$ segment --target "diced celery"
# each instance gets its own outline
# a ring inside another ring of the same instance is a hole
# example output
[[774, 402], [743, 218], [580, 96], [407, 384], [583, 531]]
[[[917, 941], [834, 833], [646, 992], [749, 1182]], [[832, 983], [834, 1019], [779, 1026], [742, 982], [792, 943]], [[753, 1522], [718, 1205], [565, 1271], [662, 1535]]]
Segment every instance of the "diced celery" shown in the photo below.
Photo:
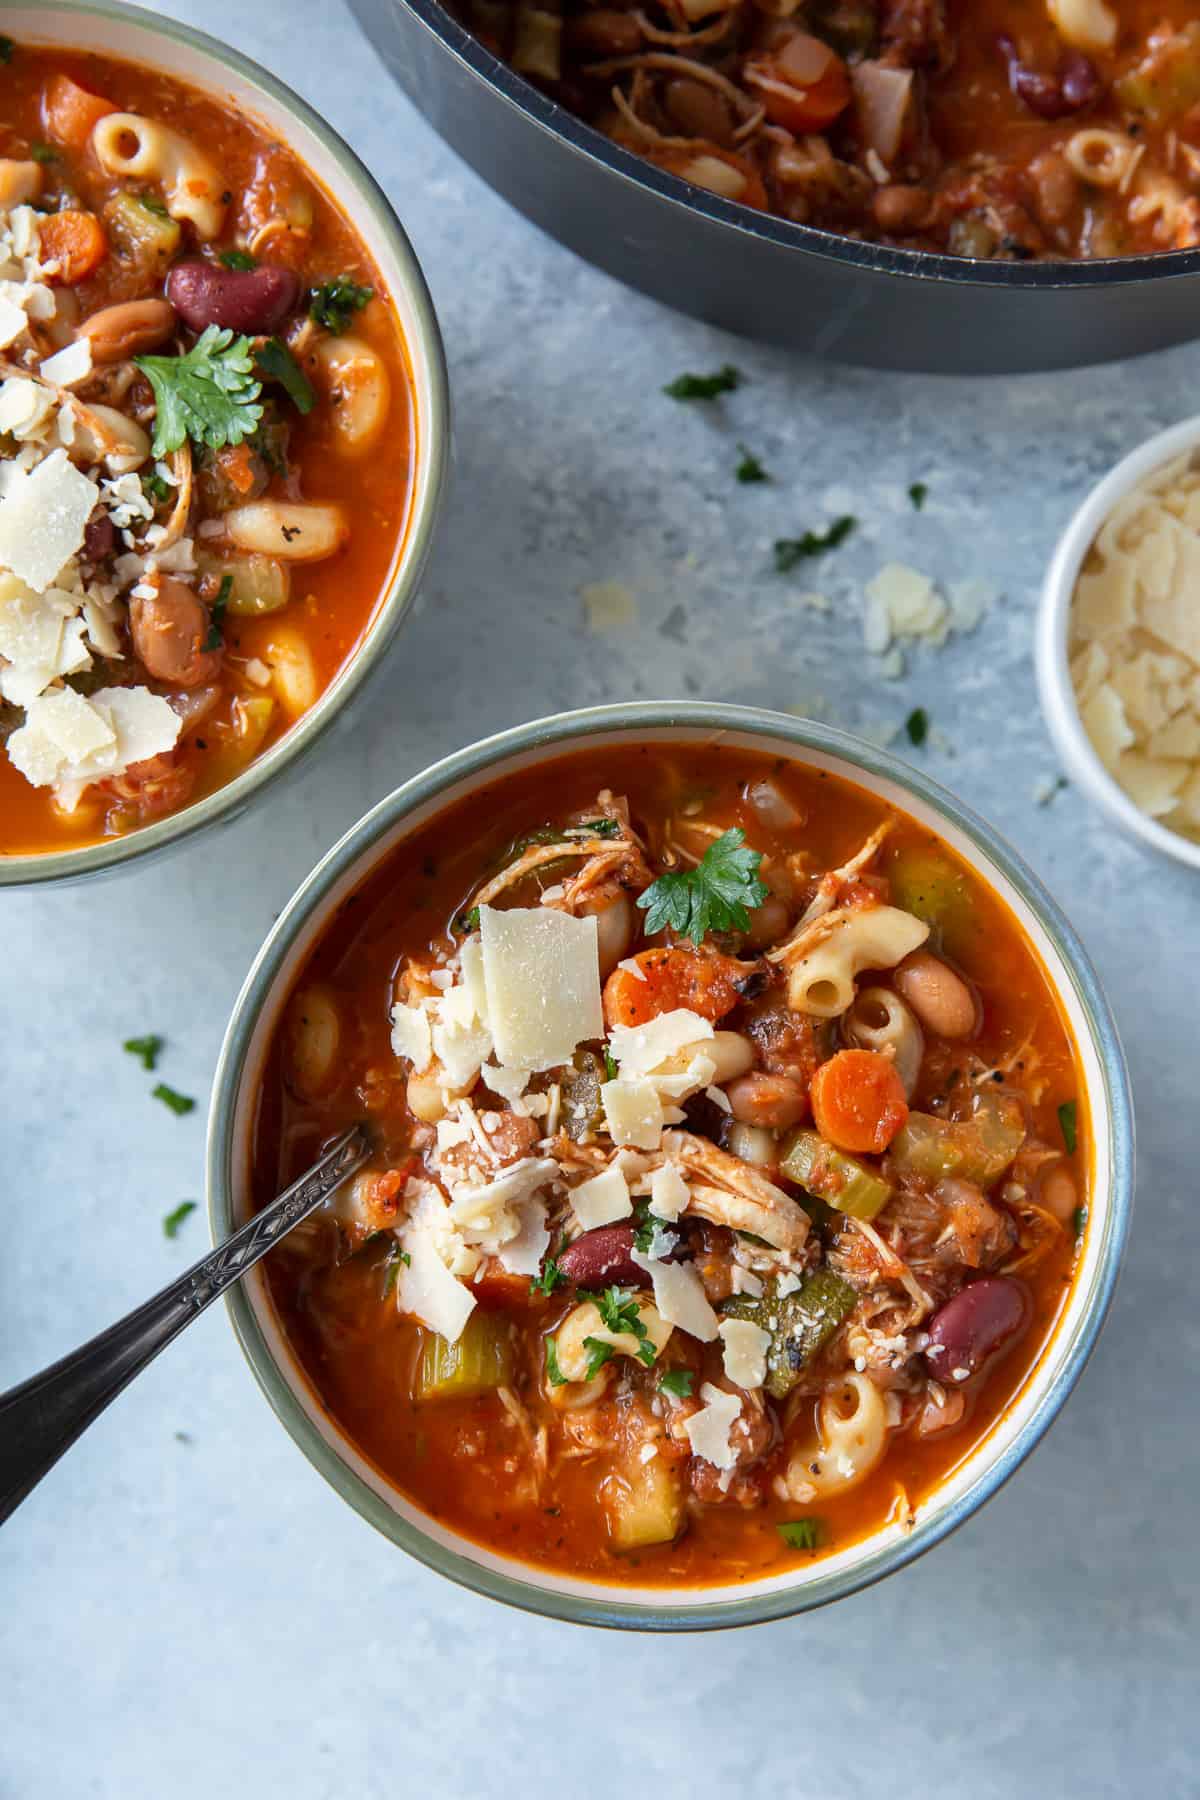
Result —
[[787, 1142], [779, 1165], [781, 1172], [836, 1210], [864, 1220], [871, 1220], [884, 1208], [892, 1192], [890, 1185], [855, 1158], [830, 1146], [814, 1130], [795, 1131]]
[[244, 759], [254, 756], [262, 746], [276, 711], [276, 703], [271, 697], [264, 695], [241, 695], [235, 704], [238, 747]]
[[197, 557], [197, 565], [203, 573], [213, 575], [219, 582], [227, 578], [230, 584], [227, 592], [226, 611], [233, 616], [258, 616], [278, 611], [290, 601], [290, 575], [286, 564], [264, 555], [220, 556], [202, 550]]
[[470, 1317], [458, 1340], [452, 1343], [434, 1332], [425, 1333], [417, 1386], [417, 1398], [424, 1400], [447, 1398], [468, 1398], [510, 1384], [513, 1370], [512, 1332], [510, 1324], [503, 1314], [477, 1310]]
[[641, 1462], [635, 1452], [616, 1475], [609, 1478], [602, 1491], [613, 1547], [623, 1552], [675, 1541], [684, 1522], [684, 1498], [682, 1481], [677, 1467], [660, 1453], [647, 1462]]
[[913, 1111], [890, 1147], [890, 1157], [898, 1169], [934, 1180], [956, 1176], [986, 1188], [1009, 1167], [1024, 1141], [1025, 1129], [1021, 1107], [1015, 1096], [984, 1091], [975, 1096], [971, 1118], [964, 1120], [951, 1120]]
[[771, 1341], [767, 1351], [766, 1391], [777, 1400], [788, 1396], [803, 1371], [851, 1311], [858, 1297], [855, 1288], [832, 1270], [820, 1269], [811, 1274], [797, 1291], [779, 1298], [773, 1281], [761, 1298], [740, 1295], [725, 1302], [722, 1316], [748, 1320], [769, 1333]]
[[180, 249], [182, 235], [180, 225], [166, 214], [165, 208], [152, 197], [145, 199], [123, 189], [104, 204], [103, 217], [109, 239], [119, 259], [148, 276], [163, 271]]
[[1163, 125], [1179, 118], [1200, 103], [1200, 21], [1193, 20], [1168, 37], [1151, 40], [1153, 46], [1140, 62], [1114, 83], [1114, 92], [1121, 105], [1155, 125]]
[[965, 875], [944, 853], [932, 846], [913, 845], [899, 848], [889, 861], [886, 870], [890, 883], [892, 903], [928, 924], [944, 948], [953, 955], [960, 954], [973, 940], [976, 930], [973, 902]]

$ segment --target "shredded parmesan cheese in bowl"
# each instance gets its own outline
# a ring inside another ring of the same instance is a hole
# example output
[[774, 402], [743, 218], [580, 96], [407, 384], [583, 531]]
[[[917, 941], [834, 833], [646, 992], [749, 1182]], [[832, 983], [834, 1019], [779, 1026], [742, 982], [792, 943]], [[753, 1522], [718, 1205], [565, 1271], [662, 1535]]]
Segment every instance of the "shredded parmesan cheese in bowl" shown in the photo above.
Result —
[[1117, 824], [1145, 844], [1200, 869], [1200, 420], [1192, 420], [1152, 439], [1118, 466], [1079, 509], [1059, 544], [1046, 578], [1037, 641], [1038, 674], [1044, 711], [1061, 756], [1075, 780]]

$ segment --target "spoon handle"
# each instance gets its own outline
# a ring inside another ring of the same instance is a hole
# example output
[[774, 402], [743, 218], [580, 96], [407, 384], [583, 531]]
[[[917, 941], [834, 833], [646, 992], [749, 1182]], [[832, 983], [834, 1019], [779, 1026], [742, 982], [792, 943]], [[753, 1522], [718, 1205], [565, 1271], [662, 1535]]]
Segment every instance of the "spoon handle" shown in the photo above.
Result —
[[0, 1523], [7, 1518], [58, 1459], [129, 1381], [190, 1323], [365, 1161], [370, 1149], [365, 1133], [357, 1127], [339, 1138], [305, 1175], [222, 1243], [140, 1307], [50, 1367], [0, 1397]]

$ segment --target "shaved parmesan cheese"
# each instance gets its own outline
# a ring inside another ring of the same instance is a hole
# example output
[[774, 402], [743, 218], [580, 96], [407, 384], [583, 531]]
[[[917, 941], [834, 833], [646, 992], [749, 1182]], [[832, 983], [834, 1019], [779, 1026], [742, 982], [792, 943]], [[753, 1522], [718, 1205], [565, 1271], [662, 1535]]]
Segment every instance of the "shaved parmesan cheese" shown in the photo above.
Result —
[[140, 688], [102, 689], [88, 700], [70, 689], [56, 690], [33, 701], [26, 709], [26, 724], [9, 737], [7, 748], [11, 762], [35, 786], [91, 782], [172, 748], [181, 730], [180, 718], [164, 699]]
[[570, 1061], [579, 1043], [603, 1035], [596, 917], [576, 918], [563, 912], [536, 908], [497, 910], [484, 905], [480, 909], [482, 958], [487, 1008], [497, 1056], [504, 1065], [535, 1070], [549, 1069]]
[[40, 374], [44, 380], [59, 386], [70, 386], [84, 379], [91, 374], [93, 366], [91, 340], [85, 336], [77, 339], [43, 361], [40, 366]]
[[516, 1111], [524, 1111], [521, 1102], [531, 1078], [530, 1071], [509, 1069], [492, 1063], [485, 1063], [481, 1070], [481, 1076], [485, 1084], [491, 1091], [507, 1101]]
[[687, 1009], [678, 1009], [658, 1015], [644, 1024], [633, 1027], [614, 1025], [610, 1032], [610, 1046], [623, 1078], [650, 1074], [683, 1050], [713, 1036], [715, 1031], [710, 1021]]
[[699, 1275], [691, 1264], [661, 1262], [634, 1248], [632, 1261], [650, 1277], [657, 1309], [663, 1318], [703, 1342], [712, 1342], [718, 1335], [718, 1320], [706, 1296]]
[[9, 347], [25, 331], [28, 321], [24, 310], [9, 297], [3, 295], [0, 299], [0, 349]]
[[85, 528], [98, 496], [95, 486], [68, 461], [65, 451], [56, 449], [27, 474], [19, 473], [9, 481], [0, 500], [0, 562], [38, 593], [46, 590], [63, 567], [82, 548]]
[[803, 1284], [801, 1277], [792, 1271], [785, 1271], [776, 1278], [775, 1292], [778, 1298], [782, 1298], [799, 1290]]
[[737, 1319], [728, 1319], [720, 1322], [718, 1330], [723, 1343], [723, 1366], [727, 1378], [743, 1389], [750, 1390], [761, 1388], [766, 1378], [766, 1355], [771, 1341], [770, 1334], [750, 1321]]
[[688, 1203], [689, 1190], [678, 1168], [670, 1162], [666, 1162], [652, 1173], [650, 1185], [651, 1211], [657, 1216], [670, 1222], [677, 1220]]
[[391, 1044], [394, 1053], [410, 1062], [415, 1073], [422, 1073], [432, 1061], [432, 1041], [429, 1015], [423, 1008], [397, 1003], [391, 1010]]
[[456, 1343], [477, 1303], [466, 1287], [450, 1273], [439, 1254], [429, 1233], [420, 1229], [409, 1229], [402, 1234], [401, 1242], [409, 1258], [408, 1266], [402, 1263], [396, 1286], [397, 1304], [400, 1311], [412, 1316], [450, 1342]]
[[509, 1273], [533, 1277], [539, 1273], [543, 1258], [550, 1242], [550, 1233], [546, 1223], [546, 1206], [540, 1201], [534, 1200], [527, 1203], [523, 1211], [521, 1228], [516, 1237], [501, 1247], [497, 1254], [502, 1265]]
[[55, 397], [52, 391], [31, 378], [13, 375], [0, 383], [0, 431], [20, 441], [34, 439], [41, 435], [46, 424], [55, 409]]
[[732, 1429], [742, 1411], [742, 1398], [705, 1382], [699, 1391], [706, 1405], [684, 1422], [684, 1429], [694, 1454], [721, 1470], [734, 1468], [737, 1459], [731, 1440]]
[[622, 1169], [616, 1163], [572, 1190], [570, 1196], [571, 1204], [578, 1222], [586, 1231], [631, 1215], [633, 1209], [628, 1184]]
[[434, 1054], [443, 1069], [447, 1086], [455, 1091], [466, 1091], [474, 1085], [482, 1065], [492, 1053], [493, 1045], [491, 1035], [487, 1028], [475, 1021], [465, 1022], [455, 1014], [453, 1001], [456, 990], [451, 990], [443, 998], [436, 1013], [431, 1035]]
[[646, 1079], [629, 1079], [623, 1077], [601, 1085], [600, 1092], [607, 1128], [614, 1143], [648, 1150], [657, 1148], [661, 1140], [664, 1119], [662, 1105], [654, 1085]]

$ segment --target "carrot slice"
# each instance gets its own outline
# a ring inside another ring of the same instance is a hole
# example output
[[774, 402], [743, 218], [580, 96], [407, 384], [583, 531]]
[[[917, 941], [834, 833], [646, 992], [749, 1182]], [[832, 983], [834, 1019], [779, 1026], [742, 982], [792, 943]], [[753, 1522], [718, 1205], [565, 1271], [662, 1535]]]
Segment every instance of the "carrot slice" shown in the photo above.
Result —
[[819, 1067], [812, 1079], [810, 1095], [815, 1123], [823, 1140], [848, 1152], [881, 1154], [903, 1126], [909, 1113], [904, 1087], [892, 1061], [882, 1054], [860, 1049], [849, 1049], [840, 1052]]
[[82, 87], [65, 74], [59, 73], [54, 76], [46, 88], [42, 105], [44, 126], [48, 137], [53, 141], [77, 150], [84, 149], [98, 120], [117, 110], [110, 101]]
[[108, 244], [103, 230], [95, 215], [83, 211], [66, 210], [40, 218], [38, 227], [43, 263], [58, 265], [56, 271], [47, 277], [53, 285], [72, 285], [85, 279], [95, 271], [108, 255]]
[[674, 946], [648, 949], [615, 969], [606, 981], [603, 997], [606, 1024], [636, 1027], [661, 1014], [684, 1008], [714, 1022], [729, 1012], [741, 997], [735, 984], [746, 976], [744, 965], [715, 951]]

